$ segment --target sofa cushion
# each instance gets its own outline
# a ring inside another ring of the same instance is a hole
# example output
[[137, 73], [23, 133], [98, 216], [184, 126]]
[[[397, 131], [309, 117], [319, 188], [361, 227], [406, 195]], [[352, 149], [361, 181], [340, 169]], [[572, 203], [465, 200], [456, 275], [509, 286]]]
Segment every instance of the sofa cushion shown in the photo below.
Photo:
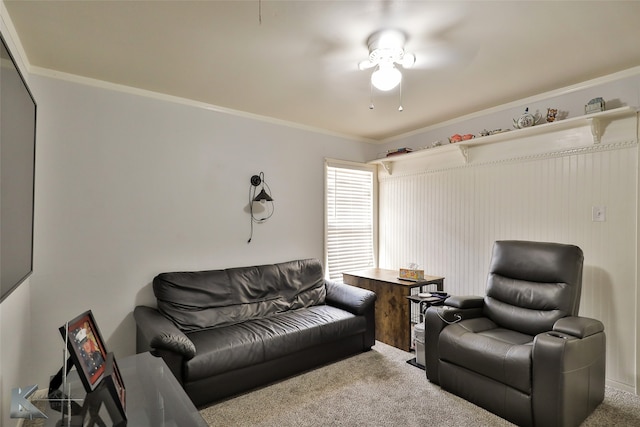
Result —
[[445, 327], [440, 334], [439, 347], [440, 359], [451, 363], [495, 380], [527, 394], [531, 394], [531, 376], [532, 368], [531, 356], [533, 340], [532, 336], [501, 328], [488, 318], [481, 317], [467, 320]]
[[322, 267], [319, 261], [314, 259], [307, 259], [267, 265], [195, 272], [182, 272], [162, 273], [154, 278], [153, 288], [157, 301], [159, 311], [174, 322], [180, 329], [186, 332], [243, 322], [247, 320], [260, 318], [287, 311], [325, 303], [326, 291]]
[[185, 363], [184, 382], [191, 382], [225, 372], [270, 360], [315, 346], [364, 332], [366, 328], [366, 318], [357, 316], [338, 308], [326, 305], [319, 305], [278, 314], [267, 318], [256, 319], [233, 325], [188, 333], [188, 337], [195, 345], [197, 352], [196, 356]]

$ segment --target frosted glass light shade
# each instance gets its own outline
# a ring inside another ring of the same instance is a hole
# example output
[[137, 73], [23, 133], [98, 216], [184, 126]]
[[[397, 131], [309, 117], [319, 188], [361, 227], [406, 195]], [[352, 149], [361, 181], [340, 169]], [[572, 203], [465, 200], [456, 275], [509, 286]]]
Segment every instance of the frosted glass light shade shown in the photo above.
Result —
[[396, 87], [400, 83], [402, 79], [402, 75], [400, 71], [392, 65], [390, 66], [384, 66], [381, 64], [377, 70], [372, 74], [371, 78], [371, 82], [373, 86], [382, 91], [388, 91]]

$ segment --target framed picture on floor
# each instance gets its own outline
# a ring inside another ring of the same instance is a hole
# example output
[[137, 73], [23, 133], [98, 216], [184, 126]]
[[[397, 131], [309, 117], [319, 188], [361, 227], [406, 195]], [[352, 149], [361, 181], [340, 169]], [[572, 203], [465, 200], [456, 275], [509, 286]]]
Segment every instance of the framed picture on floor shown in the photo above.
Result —
[[90, 310], [83, 313], [59, 328], [62, 336], [66, 343], [71, 358], [86, 391], [91, 392], [97, 387], [105, 372], [107, 354], [106, 347], [91, 311]]

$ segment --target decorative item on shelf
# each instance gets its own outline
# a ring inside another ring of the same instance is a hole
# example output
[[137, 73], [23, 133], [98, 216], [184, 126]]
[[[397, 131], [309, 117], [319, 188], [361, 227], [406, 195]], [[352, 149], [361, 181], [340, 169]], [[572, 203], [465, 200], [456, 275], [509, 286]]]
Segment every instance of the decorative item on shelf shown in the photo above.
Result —
[[550, 123], [555, 121], [558, 113], [558, 109], [547, 108], [547, 110], [546, 121]]
[[481, 137], [485, 136], [489, 136], [510, 131], [510, 129], [504, 129], [498, 128], [500, 129], [495, 129], [490, 131], [486, 129], [480, 132], [479, 136]]
[[418, 150], [422, 150], [434, 148], [442, 145], [442, 142], [439, 140], [432, 142], [422, 147], [419, 147]]
[[401, 147], [403, 148], [399, 148], [390, 150], [387, 151], [386, 157], [394, 156], [395, 155], [408, 153], [413, 151], [413, 149], [406, 147]]
[[513, 128], [520, 129], [530, 127], [538, 124], [541, 119], [541, 116], [537, 110], [535, 114], [528, 113], [530, 109], [526, 108], [524, 114], [517, 118], [513, 118]]
[[[270, 193], [271, 191], [268, 185], [264, 179], [264, 173], [262, 172], [258, 175], [253, 175], [250, 180], [249, 203], [249, 212], [251, 216], [251, 227], [250, 236], [247, 243], [251, 242], [253, 234], [253, 224], [266, 222], [274, 214], [274, 199], [265, 190], [265, 186]], [[256, 196], [256, 190], [259, 185], [262, 185], [260, 192]], [[255, 217], [257, 213], [263, 213], [259, 217]]]
[[449, 140], [450, 143], [455, 143], [475, 138], [475, 135], [471, 134], [459, 135], [461, 134], [455, 134], [450, 137]]
[[585, 114], [589, 114], [598, 112], [605, 111], [605, 102], [603, 98], [602, 97], [598, 97], [590, 100], [585, 106]]

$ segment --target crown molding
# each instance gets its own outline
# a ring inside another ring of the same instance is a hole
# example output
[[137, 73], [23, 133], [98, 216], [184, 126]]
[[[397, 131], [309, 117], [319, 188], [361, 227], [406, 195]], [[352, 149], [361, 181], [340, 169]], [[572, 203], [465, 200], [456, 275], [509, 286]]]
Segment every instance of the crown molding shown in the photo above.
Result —
[[350, 135], [333, 132], [323, 129], [266, 116], [251, 113], [193, 100], [189, 99], [124, 85], [91, 78], [40, 67], [30, 67], [33, 74], [99, 88], [109, 90], [180, 104], [216, 112], [250, 119], [276, 125], [339, 138], [357, 142], [373, 143], [377, 141], [365, 138], [361, 138]]

